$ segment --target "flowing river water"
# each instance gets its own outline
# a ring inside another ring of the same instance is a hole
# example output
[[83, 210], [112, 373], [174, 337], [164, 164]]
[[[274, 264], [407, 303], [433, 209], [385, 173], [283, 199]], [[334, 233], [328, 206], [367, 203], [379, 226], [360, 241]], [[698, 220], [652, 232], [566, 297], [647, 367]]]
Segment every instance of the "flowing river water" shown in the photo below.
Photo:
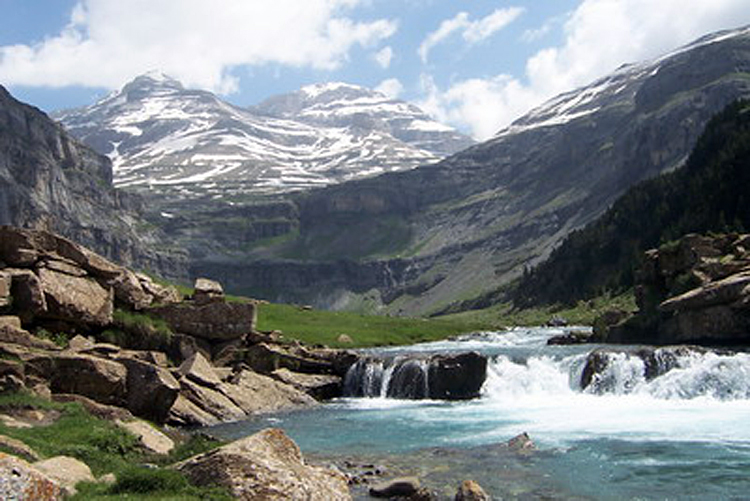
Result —
[[[376, 464], [388, 474], [416, 474], [424, 484], [448, 499], [460, 480], [473, 478], [497, 499], [750, 499], [750, 355], [745, 353], [698, 352], [681, 355], [675, 368], [653, 379], [647, 379], [642, 359], [625, 355], [614, 355], [596, 390], [581, 388], [580, 381], [587, 354], [597, 346], [546, 346], [548, 337], [561, 333], [561, 329], [537, 328], [478, 334], [447, 341], [396, 348], [368, 350], [369, 355], [387, 358], [476, 351], [489, 357], [488, 374], [479, 399], [455, 402], [384, 398], [385, 391], [370, 391], [371, 397], [338, 399], [313, 410], [281, 414], [210, 428], [211, 433], [232, 440], [269, 426], [282, 427], [299, 445], [306, 456], [325, 463]], [[510, 438], [527, 431], [537, 448], [531, 453], [515, 453], [504, 445]], [[365, 489], [354, 489], [355, 498], [364, 498]]]

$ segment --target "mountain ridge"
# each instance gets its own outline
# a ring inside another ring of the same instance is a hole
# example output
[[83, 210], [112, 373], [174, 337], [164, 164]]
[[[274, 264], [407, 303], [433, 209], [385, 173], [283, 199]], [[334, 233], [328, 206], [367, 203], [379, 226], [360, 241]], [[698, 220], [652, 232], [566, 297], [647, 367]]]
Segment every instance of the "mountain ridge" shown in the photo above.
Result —
[[[208, 91], [186, 89], [177, 81], [161, 73], [152, 72], [137, 77], [119, 90], [90, 106], [58, 113], [56, 117], [75, 135], [101, 153], [109, 155], [115, 166], [115, 183], [121, 187], [188, 198], [206, 196], [235, 196], [276, 193], [322, 186], [433, 162], [474, 142], [450, 128], [434, 122], [416, 107], [361, 87], [340, 83], [314, 95], [311, 86], [294, 94], [277, 97], [248, 109], [229, 104]], [[281, 106], [293, 102], [304, 105], [294, 113]], [[406, 134], [412, 124], [425, 129]], [[386, 124], [402, 124], [396, 130]]]

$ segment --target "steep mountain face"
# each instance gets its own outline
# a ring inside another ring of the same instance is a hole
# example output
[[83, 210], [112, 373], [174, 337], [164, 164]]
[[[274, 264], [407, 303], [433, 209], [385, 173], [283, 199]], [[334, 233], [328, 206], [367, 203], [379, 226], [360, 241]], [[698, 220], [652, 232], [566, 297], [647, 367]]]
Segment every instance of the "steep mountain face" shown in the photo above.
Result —
[[98, 151], [113, 159], [116, 186], [189, 199], [214, 196], [223, 198], [283, 192], [318, 187], [436, 162], [445, 156], [473, 143], [470, 139], [430, 119], [416, 107], [386, 98], [377, 92], [344, 84], [331, 84], [307, 87], [297, 93], [272, 99], [251, 110], [232, 106], [209, 92], [185, 89], [179, 82], [159, 73], [150, 73], [137, 78], [115, 93], [89, 107], [61, 113], [58, 117], [73, 134]]
[[140, 198], [115, 190], [112, 186], [112, 172], [110, 160], [76, 141], [61, 127], [39, 110], [16, 100], [0, 85], [0, 224], [54, 231], [94, 249], [113, 260], [175, 277], [185, 274], [184, 256], [166, 249], [161, 249], [157, 233], [137, 234], [134, 228], [145, 225], [138, 215], [143, 210]]
[[[211, 271], [235, 289], [262, 290], [267, 297], [305, 300], [329, 307], [369, 307], [395, 313], [423, 314], [442, 310], [455, 301], [475, 297], [517, 278], [524, 268], [540, 262], [571, 231], [597, 218], [629, 185], [682, 165], [708, 119], [734, 99], [750, 95], [750, 28], [711, 35], [655, 61], [626, 66], [589, 86], [561, 95], [523, 117], [489, 141], [465, 150], [435, 165], [312, 191], [292, 198], [295, 215], [286, 219], [289, 231], [278, 233], [274, 238], [249, 241], [231, 258], [206, 256], [193, 262], [194, 272]], [[188, 234], [178, 223], [173, 229], [177, 238]]]

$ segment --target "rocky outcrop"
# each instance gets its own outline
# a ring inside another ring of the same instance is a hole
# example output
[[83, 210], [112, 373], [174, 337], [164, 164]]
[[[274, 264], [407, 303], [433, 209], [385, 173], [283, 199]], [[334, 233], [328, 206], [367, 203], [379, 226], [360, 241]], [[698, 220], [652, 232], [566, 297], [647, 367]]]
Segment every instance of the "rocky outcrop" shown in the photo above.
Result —
[[9, 276], [11, 283], [9, 298], [13, 300], [10, 310], [16, 312], [26, 325], [41, 321], [66, 323], [72, 330], [104, 327], [112, 323], [112, 315], [115, 305], [133, 310], [141, 310], [153, 303], [161, 303], [178, 294], [171, 288], [158, 285], [145, 275], [137, 275], [125, 268], [114, 264], [84, 247], [58, 235], [43, 231], [27, 230], [3, 225], [0, 229], [0, 270], [5, 284]]
[[242, 338], [255, 330], [256, 318], [256, 306], [255, 302], [237, 303], [232, 303], [221, 301], [212, 301], [205, 303], [194, 302], [190, 303], [179, 303], [153, 308], [149, 310], [151, 314], [163, 319], [169, 324], [173, 331], [185, 334], [212, 342], [227, 341]]
[[271, 501], [292, 500], [327, 501], [346, 501], [351, 500], [346, 477], [336, 470], [307, 465], [297, 445], [279, 429], [267, 429], [260, 432], [217, 449], [190, 459], [177, 466], [194, 485], [219, 485], [228, 488], [234, 498], [248, 501], [261, 499]]
[[76, 141], [58, 124], [37, 109], [19, 102], [0, 85], [0, 224], [54, 231], [94, 249], [114, 260], [126, 265], [136, 265], [174, 278], [184, 276], [186, 269], [184, 252], [166, 244], [166, 240], [152, 228], [147, 232], [138, 233], [135, 228], [143, 229], [147, 226], [138, 223], [144, 208], [140, 198], [114, 189], [112, 185], [112, 167], [108, 159]]
[[342, 378], [336, 375], [295, 373], [285, 368], [281, 368], [271, 373], [272, 378], [289, 385], [311, 396], [317, 400], [326, 400], [341, 396], [342, 388]]
[[733, 234], [706, 236], [690, 234], [677, 241], [646, 252], [643, 262], [637, 274], [636, 299], [639, 309], [636, 314], [618, 322], [599, 320], [599, 330], [605, 342], [624, 343], [675, 344], [687, 343], [710, 344], [746, 344], [750, 338], [750, 235]]

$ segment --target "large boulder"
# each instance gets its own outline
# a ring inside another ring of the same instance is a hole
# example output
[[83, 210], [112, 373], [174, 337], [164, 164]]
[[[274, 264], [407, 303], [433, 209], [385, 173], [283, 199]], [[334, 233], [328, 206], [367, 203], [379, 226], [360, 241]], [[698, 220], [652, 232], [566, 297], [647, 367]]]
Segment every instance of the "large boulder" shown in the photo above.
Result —
[[126, 393], [126, 408], [136, 415], [160, 423], [166, 421], [173, 404], [177, 398], [181, 386], [168, 370], [138, 359], [121, 357], [117, 360], [127, 368]]
[[122, 406], [126, 402], [128, 370], [122, 364], [114, 361], [83, 354], [61, 354], [54, 359], [54, 368], [50, 378], [50, 387], [53, 393], [70, 393], [83, 395], [101, 403]]
[[223, 383], [219, 389], [226, 395], [248, 415], [253, 414], [274, 412], [312, 406], [316, 404], [315, 400], [307, 394], [287, 384], [282, 383], [271, 378], [248, 370], [242, 370], [231, 378], [228, 383]]
[[212, 388], [218, 388], [222, 381], [215, 372], [213, 367], [200, 352], [196, 352], [182, 363], [177, 371], [180, 376], [187, 378], [198, 384]]
[[47, 305], [47, 310], [43, 315], [48, 318], [57, 319], [78, 324], [83, 324], [97, 326], [105, 326], [111, 324], [114, 304], [112, 289], [103, 287], [95, 280], [91, 278], [71, 275], [48, 268], [40, 268], [38, 272]]
[[300, 346], [286, 346], [268, 343], [259, 343], [248, 347], [245, 353], [245, 361], [253, 370], [265, 374], [270, 374], [278, 369], [285, 368], [294, 372], [314, 374], [337, 374], [338, 370], [334, 360], [317, 354]]
[[437, 355], [431, 358], [429, 366], [429, 398], [434, 399], [457, 400], [471, 399], [479, 396], [481, 388], [486, 378], [487, 370], [487, 358], [475, 352], [468, 352], [455, 355]]
[[41, 282], [36, 274], [29, 269], [6, 269], [11, 276], [12, 280], [11, 294], [13, 299], [13, 308], [19, 315], [24, 322], [30, 322], [36, 316], [42, 315], [47, 312], [47, 305]]
[[194, 403], [186, 397], [180, 394], [173, 404], [167, 420], [167, 424], [177, 426], [189, 427], [192, 426], [209, 426], [220, 422], [218, 418]]
[[64, 499], [64, 491], [59, 483], [33, 467], [27, 462], [19, 458], [0, 452], [0, 499], [11, 500], [56, 501]]
[[342, 392], [342, 379], [340, 376], [323, 374], [319, 375], [311, 374], [305, 374], [293, 372], [285, 368], [281, 368], [273, 372], [271, 376], [275, 379], [287, 385], [289, 385], [309, 395], [318, 400], [325, 400], [341, 396]]
[[67, 496], [74, 496], [77, 492], [75, 486], [80, 482], [93, 482], [96, 480], [91, 471], [88, 465], [75, 458], [66, 456], [58, 456], [40, 461], [33, 464], [34, 468], [59, 483]]
[[340, 501], [351, 500], [346, 477], [338, 471], [306, 464], [297, 445], [279, 429], [267, 429], [253, 435], [183, 462], [178, 467], [194, 485], [219, 485], [229, 489], [234, 498], [247, 501], [256, 500], [279, 501], [285, 500], [330, 501]]
[[227, 396], [221, 387], [216, 389], [203, 386], [185, 378], [180, 379], [181, 392], [180, 393], [194, 404], [213, 416], [217, 422], [235, 421], [246, 417], [246, 412]]
[[160, 455], [167, 455], [174, 449], [175, 445], [174, 441], [162, 432], [147, 422], [140, 420], [133, 420], [129, 421], [120, 421], [116, 424], [138, 438], [141, 448], [150, 453]]
[[193, 300], [198, 304], [205, 304], [213, 302], [219, 302], [224, 300], [224, 293], [223, 288], [219, 282], [204, 278], [198, 278], [195, 282], [194, 287]]
[[211, 341], [224, 341], [241, 338], [254, 331], [256, 320], [256, 306], [254, 302], [240, 303], [212, 302], [200, 305], [188, 302], [167, 305], [149, 309], [150, 313], [165, 320], [173, 331]]

